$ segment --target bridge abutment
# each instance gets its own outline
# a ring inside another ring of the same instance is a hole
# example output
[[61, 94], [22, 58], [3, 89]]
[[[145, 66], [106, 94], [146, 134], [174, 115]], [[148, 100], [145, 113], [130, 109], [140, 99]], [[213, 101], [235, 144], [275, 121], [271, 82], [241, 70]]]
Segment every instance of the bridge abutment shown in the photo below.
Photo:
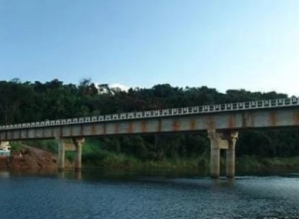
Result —
[[229, 179], [235, 176], [235, 146], [238, 135], [238, 132], [232, 131], [227, 131], [223, 132], [214, 130], [208, 130], [208, 134], [210, 141], [210, 174], [212, 178], [218, 178], [220, 175], [220, 150], [225, 148], [226, 152], [226, 175]]

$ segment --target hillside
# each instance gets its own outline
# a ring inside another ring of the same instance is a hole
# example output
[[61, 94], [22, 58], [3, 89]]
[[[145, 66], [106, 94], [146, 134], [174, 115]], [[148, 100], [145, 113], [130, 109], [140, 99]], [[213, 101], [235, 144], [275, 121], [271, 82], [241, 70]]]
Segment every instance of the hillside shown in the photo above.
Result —
[[[238, 90], [228, 90], [224, 93], [219, 92], [215, 89], [204, 86], [200, 87], [173, 87], [168, 84], [159, 84], [149, 88], [131, 88], [127, 91], [115, 90], [111, 93], [107, 92], [99, 92], [100, 87], [88, 80], [83, 80], [79, 85], [66, 84], [56, 79], [45, 83], [37, 82], [0, 81], [0, 124], [7, 124], [77, 117], [157, 109], [224, 103], [269, 99], [286, 98], [286, 94], [271, 92], [264, 93], [247, 91], [242, 89]], [[210, 149], [207, 134], [203, 133], [160, 135], [158, 143], [153, 135], [143, 136], [130, 136], [110, 137], [86, 139], [90, 142], [94, 141], [95, 146], [86, 148], [83, 154], [83, 161], [92, 161], [96, 162], [103, 157], [102, 150], [114, 154], [122, 154], [143, 161], [161, 161], [169, 159], [188, 159], [200, 157]], [[294, 129], [260, 130], [249, 130], [240, 132], [236, 148], [237, 157], [247, 156], [268, 157], [287, 157], [298, 156], [299, 148], [299, 130]], [[53, 142], [51, 148], [55, 150], [56, 146]], [[36, 167], [44, 164], [37, 162]]]

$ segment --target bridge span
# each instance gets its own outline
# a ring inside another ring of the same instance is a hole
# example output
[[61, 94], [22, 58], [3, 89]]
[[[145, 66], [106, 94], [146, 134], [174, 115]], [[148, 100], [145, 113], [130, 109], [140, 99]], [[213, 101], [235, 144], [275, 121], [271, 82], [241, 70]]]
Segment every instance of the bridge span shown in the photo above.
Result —
[[57, 139], [59, 148], [58, 160], [60, 169], [64, 169], [64, 154], [67, 149], [67, 145], [64, 139], [72, 139], [74, 147], [72, 148], [77, 151], [76, 168], [81, 169], [81, 148], [84, 141], [83, 137], [94, 136], [123, 135], [142, 134], [153, 134], [166, 133], [207, 131], [211, 144], [211, 156], [210, 165], [212, 177], [218, 177], [220, 170], [220, 149], [226, 149], [226, 172], [228, 177], [234, 177], [235, 173], [235, 147], [239, 130], [247, 129], [266, 128], [292, 127], [299, 126], [299, 98], [292, 98], [256, 101], [222, 104], [209, 105], [167, 109], [154, 110], [139, 112], [133, 112], [114, 114], [46, 121], [41, 121], [28, 123], [0, 125], [0, 141], [11, 141], [41, 139]]

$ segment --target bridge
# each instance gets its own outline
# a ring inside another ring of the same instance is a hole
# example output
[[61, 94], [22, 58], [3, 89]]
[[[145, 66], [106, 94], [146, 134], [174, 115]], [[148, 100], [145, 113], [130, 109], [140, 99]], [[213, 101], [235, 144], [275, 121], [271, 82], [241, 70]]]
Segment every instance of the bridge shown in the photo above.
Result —
[[[65, 150], [75, 150], [76, 154], [75, 169], [81, 169], [81, 153], [84, 137], [95, 136], [128, 135], [139, 134], [150, 134], [207, 131], [211, 144], [210, 161], [211, 177], [219, 177], [220, 171], [220, 149], [226, 150], [226, 173], [227, 177], [234, 177], [235, 173], [235, 148], [239, 130], [250, 129], [254, 129], [288, 127], [294, 127], [299, 126], [299, 98], [291, 98], [266, 100], [198, 106], [133, 112], [65, 119], [6, 125], [0, 125], [0, 141], [11, 141], [41, 139], [56, 139], [58, 143], [58, 163], [59, 169], [64, 169]], [[65, 139], [72, 139], [72, 145], [66, 143]]]

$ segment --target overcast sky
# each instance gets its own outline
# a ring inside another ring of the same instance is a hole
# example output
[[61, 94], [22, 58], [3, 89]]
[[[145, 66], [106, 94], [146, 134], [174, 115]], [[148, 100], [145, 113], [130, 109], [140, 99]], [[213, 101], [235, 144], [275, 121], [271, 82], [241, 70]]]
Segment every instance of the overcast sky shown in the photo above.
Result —
[[96, 83], [120, 84], [132, 87], [151, 87], [156, 84], [169, 83], [174, 86], [208, 86], [223, 92], [229, 89], [246, 89], [252, 91], [269, 91], [273, 90], [299, 96], [299, 0], [153, 0], [50, 0], [46, 1], [36, 0], [0, 0], [0, 80], [10, 80], [17, 77], [24, 81], [47, 81], [57, 78], [67, 83], [77, 83], [84, 78], [90, 78]]

